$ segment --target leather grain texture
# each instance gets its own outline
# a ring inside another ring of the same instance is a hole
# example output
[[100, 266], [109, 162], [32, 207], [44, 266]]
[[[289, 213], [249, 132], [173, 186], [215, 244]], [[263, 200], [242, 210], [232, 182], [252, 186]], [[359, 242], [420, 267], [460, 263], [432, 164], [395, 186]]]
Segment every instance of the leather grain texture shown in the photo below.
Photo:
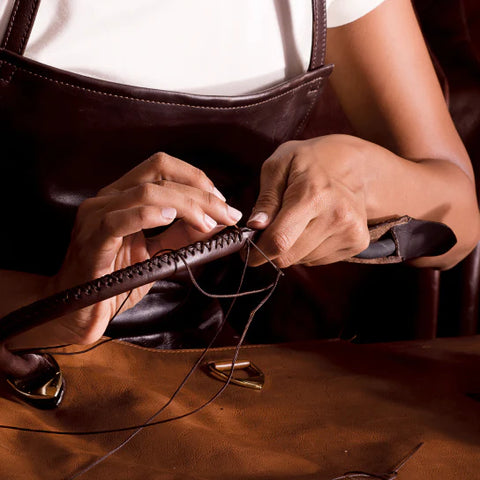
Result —
[[[247, 346], [242, 349], [240, 358], [252, 361], [266, 374], [265, 387], [261, 392], [230, 386], [216, 402], [194, 416], [144, 430], [125, 448], [81, 478], [89, 479], [112, 478], [123, 480], [199, 480], [250, 479], [329, 480], [350, 470], [385, 473], [419, 442], [425, 443], [400, 471], [398, 480], [453, 480], [478, 478], [480, 459], [478, 452], [480, 403], [473, 398], [480, 392], [480, 337], [470, 338], [369, 345], [356, 345], [340, 341], [294, 343], [271, 346]], [[79, 430], [119, 427], [142, 422], [168, 399], [199, 354], [196, 350], [174, 351], [155, 351], [115, 341], [83, 355], [57, 358], [69, 385], [62, 405], [54, 412], [35, 411], [5, 394], [0, 399], [0, 423], [48, 429]], [[1, 431], [0, 477], [19, 480], [63, 479], [108, 451], [126, 438], [127, 433], [76, 437]], [[162, 418], [182, 413], [201, 404], [223, 384], [199, 370]], [[231, 358], [232, 348], [211, 350], [206, 360]]]

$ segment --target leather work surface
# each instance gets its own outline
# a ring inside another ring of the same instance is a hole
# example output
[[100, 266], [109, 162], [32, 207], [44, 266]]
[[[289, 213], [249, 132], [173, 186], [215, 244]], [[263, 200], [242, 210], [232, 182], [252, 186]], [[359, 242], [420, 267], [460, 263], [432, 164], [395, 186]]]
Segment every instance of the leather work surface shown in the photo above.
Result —
[[[398, 478], [402, 480], [479, 479], [480, 403], [474, 399], [480, 391], [480, 337], [370, 345], [357, 345], [342, 341], [330, 341], [243, 347], [240, 358], [254, 362], [265, 374], [265, 386], [262, 392], [230, 385], [220, 398], [200, 412], [187, 418], [146, 429], [121, 450], [80, 478], [197, 480], [222, 479], [256, 479], [329, 480], [354, 469], [378, 474], [390, 471], [417, 443], [425, 442], [400, 470]], [[114, 341], [82, 355], [57, 357], [66, 379], [67, 388], [63, 404], [55, 411], [39, 411], [20, 403], [4, 391], [0, 403], [0, 423], [33, 428], [72, 430], [109, 429], [143, 422], [169, 398], [199, 354], [199, 350], [153, 350]], [[57, 436], [2, 430], [0, 477], [11, 479], [64, 479], [116, 446], [128, 436], [128, 432], [89, 436]], [[193, 376], [179, 396], [160, 418], [177, 415], [199, 406], [223, 385], [211, 377], [202, 368]], [[207, 360], [232, 358], [233, 348], [210, 350]]]

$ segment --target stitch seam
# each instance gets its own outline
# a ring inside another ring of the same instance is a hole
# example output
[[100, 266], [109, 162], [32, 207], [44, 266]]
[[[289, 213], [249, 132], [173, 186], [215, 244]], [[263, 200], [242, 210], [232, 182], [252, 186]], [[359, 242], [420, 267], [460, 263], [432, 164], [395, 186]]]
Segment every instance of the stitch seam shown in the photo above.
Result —
[[309, 85], [318, 81], [318, 78], [313, 79], [306, 83], [298, 86], [281, 94], [275, 96], [265, 100], [246, 105], [238, 106], [228, 106], [222, 107], [194, 105], [188, 104], [143, 99], [122, 95], [104, 92], [90, 88], [88, 88], [62, 81], [53, 79], [48, 77], [17, 66], [7, 61], [3, 61], [4, 64], [13, 66], [15, 70], [23, 71], [28, 74], [34, 76], [44, 79], [50, 82], [92, 93], [104, 96], [129, 100], [136, 102], [184, 107], [209, 110], [235, 110], [246, 109], [270, 102], [276, 99], [290, 94]]
[[320, 85], [319, 85], [314, 96], [313, 100], [312, 100], [308, 109], [302, 121], [297, 128], [295, 132], [294, 137], [295, 139], [301, 133], [304, 126], [312, 111], [314, 106], [317, 102], [318, 97], [318, 93], [320, 89]]
[[[115, 339], [111, 342], [123, 347], [133, 348], [149, 352], [158, 353], [172, 354], [191, 353], [199, 353], [205, 350], [200, 348], [184, 349], [157, 349], [150, 347], [146, 347], [136, 344], [131, 343], [127, 341], [120, 339]], [[242, 345], [241, 350], [242, 351], [245, 349], [249, 349], [270, 348], [278, 346], [274, 344], [268, 344], [262, 345], [256, 344], [254, 345]], [[212, 353], [224, 351], [235, 351], [234, 345], [229, 347], [217, 347], [209, 349], [209, 353]]]
[[326, 0], [323, 0], [322, 3], [323, 24], [322, 41], [321, 50], [322, 54], [321, 58], [321, 62], [322, 66], [325, 62], [326, 56], [326, 46], [327, 24], [327, 19], [326, 4]]
[[318, 37], [318, 0], [313, 0], [313, 24], [314, 22], [313, 29], [313, 46], [312, 67], [313, 69], [317, 68], [317, 59]]
[[5, 68], [5, 65], [9, 65], [12, 67], [10, 75], [6, 78], [1, 78], [0, 76], [0, 83], [8, 84], [11, 80], [17, 68], [16, 66], [7, 62], [3, 61], [0, 60], [0, 74], [2, 74], [2, 70], [6, 70], [8, 73], [8, 68]]

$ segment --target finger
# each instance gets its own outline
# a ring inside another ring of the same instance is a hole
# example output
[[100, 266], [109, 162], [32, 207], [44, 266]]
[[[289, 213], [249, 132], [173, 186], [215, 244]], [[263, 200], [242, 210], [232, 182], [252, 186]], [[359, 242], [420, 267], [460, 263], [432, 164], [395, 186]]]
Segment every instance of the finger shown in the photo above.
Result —
[[[271, 261], [283, 256], [284, 261], [289, 262], [288, 255], [294, 245], [305, 231], [316, 211], [309, 203], [302, 198], [303, 195], [300, 189], [295, 188], [293, 192], [289, 192], [289, 188], [285, 193], [282, 207], [271, 224], [266, 229], [259, 238], [258, 246]], [[253, 250], [250, 257], [249, 265], [256, 266], [265, 263], [265, 258], [258, 252]]]
[[218, 225], [209, 232], [199, 232], [182, 220], [180, 220], [172, 224], [172, 225], [159, 235], [147, 239], [147, 246], [149, 254], [153, 255], [162, 250], [170, 249], [175, 250], [197, 242], [207, 240], [225, 228], [225, 225]]
[[325, 209], [314, 219], [310, 223], [292, 247], [287, 251], [275, 259], [278, 266], [282, 269], [294, 264], [322, 265], [334, 261], [339, 261], [357, 254], [367, 248], [370, 239], [367, 224], [363, 217], [354, 210], [343, 208], [336, 208]]
[[309, 223], [301, 233], [293, 245], [287, 250], [274, 258], [275, 264], [280, 268], [286, 268], [292, 265], [303, 263], [303, 259], [311, 255], [327, 240], [331, 233], [327, 227], [325, 219], [326, 218], [318, 217], [309, 222]]
[[326, 239], [306, 256], [296, 262], [308, 266], [313, 266], [324, 265], [344, 260], [353, 257], [367, 248], [369, 244], [369, 235], [362, 230], [356, 235], [353, 231], [346, 232], [342, 235], [336, 234], [330, 236]]
[[100, 220], [98, 228], [96, 230], [97, 246], [102, 243], [106, 248], [108, 244], [116, 245], [119, 239], [141, 231], [145, 229], [168, 225], [175, 219], [177, 212], [175, 208], [169, 207], [163, 207], [148, 205], [143, 205], [130, 208], [106, 212]]
[[106, 195], [120, 191], [123, 191], [140, 184], [147, 183], [155, 183], [165, 180], [182, 184], [187, 185], [212, 193], [225, 202], [225, 197], [220, 193], [213, 183], [203, 171], [186, 162], [162, 152], [153, 155], [133, 169], [111, 184], [100, 191], [98, 195]]
[[296, 263], [311, 267], [332, 264], [350, 258], [359, 252], [352, 254], [352, 250], [348, 248], [339, 248], [338, 240], [332, 238], [323, 245], [301, 260]]
[[265, 229], [273, 220], [280, 209], [282, 204], [282, 197], [287, 185], [290, 161], [285, 155], [290, 156], [292, 153], [287, 153], [283, 156], [281, 151], [277, 151], [263, 164], [260, 177], [260, 192], [247, 224], [248, 227], [256, 229]]
[[163, 207], [172, 207], [176, 209], [178, 218], [184, 219], [186, 223], [201, 232], [209, 232], [219, 224], [226, 225], [234, 225], [242, 216], [241, 212], [220, 200], [214, 195], [189, 186], [163, 181], [160, 185], [152, 184], [145, 184], [134, 187], [120, 194], [111, 197], [111, 202], [104, 208], [112, 211], [131, 208], [135, 206], [148, 205]]
[[210, 232], [217, 224], [232, 225], [238, 222], [242, 215], [240, 211], [228, 205], [213, 194], [188, 186], [167, 181], [162, 181], [159, 185], [150, 183], [139, 185], [117, 195], [110, 197], [110, 202], [103, 208], [110, 210], [119, 210], [142, 205], [152, 205], [164, 207], [170, 206], [177, 210], [177, 218], [182, 218], [193, 227], [202, 232]]

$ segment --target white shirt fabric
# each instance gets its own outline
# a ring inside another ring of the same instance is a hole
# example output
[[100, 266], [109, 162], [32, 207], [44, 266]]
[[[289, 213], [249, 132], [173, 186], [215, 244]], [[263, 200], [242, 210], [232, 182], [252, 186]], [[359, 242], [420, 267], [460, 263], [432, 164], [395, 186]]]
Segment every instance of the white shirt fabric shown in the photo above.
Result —
[[[143, 87], [200, 94], [239, 95], [260, 90], [306, 71], [310, 60], [312, 33], [312, 0], [42, 0], [25, 53], [26, 57], [54, 67], [99, 79]], [[327, 27], [335, 27], [354, 21], [377, 7], [383, 0], [327, 0]], [[14, 0], [0, 0], [0, 38], [2, 38], [12, 11]]]

